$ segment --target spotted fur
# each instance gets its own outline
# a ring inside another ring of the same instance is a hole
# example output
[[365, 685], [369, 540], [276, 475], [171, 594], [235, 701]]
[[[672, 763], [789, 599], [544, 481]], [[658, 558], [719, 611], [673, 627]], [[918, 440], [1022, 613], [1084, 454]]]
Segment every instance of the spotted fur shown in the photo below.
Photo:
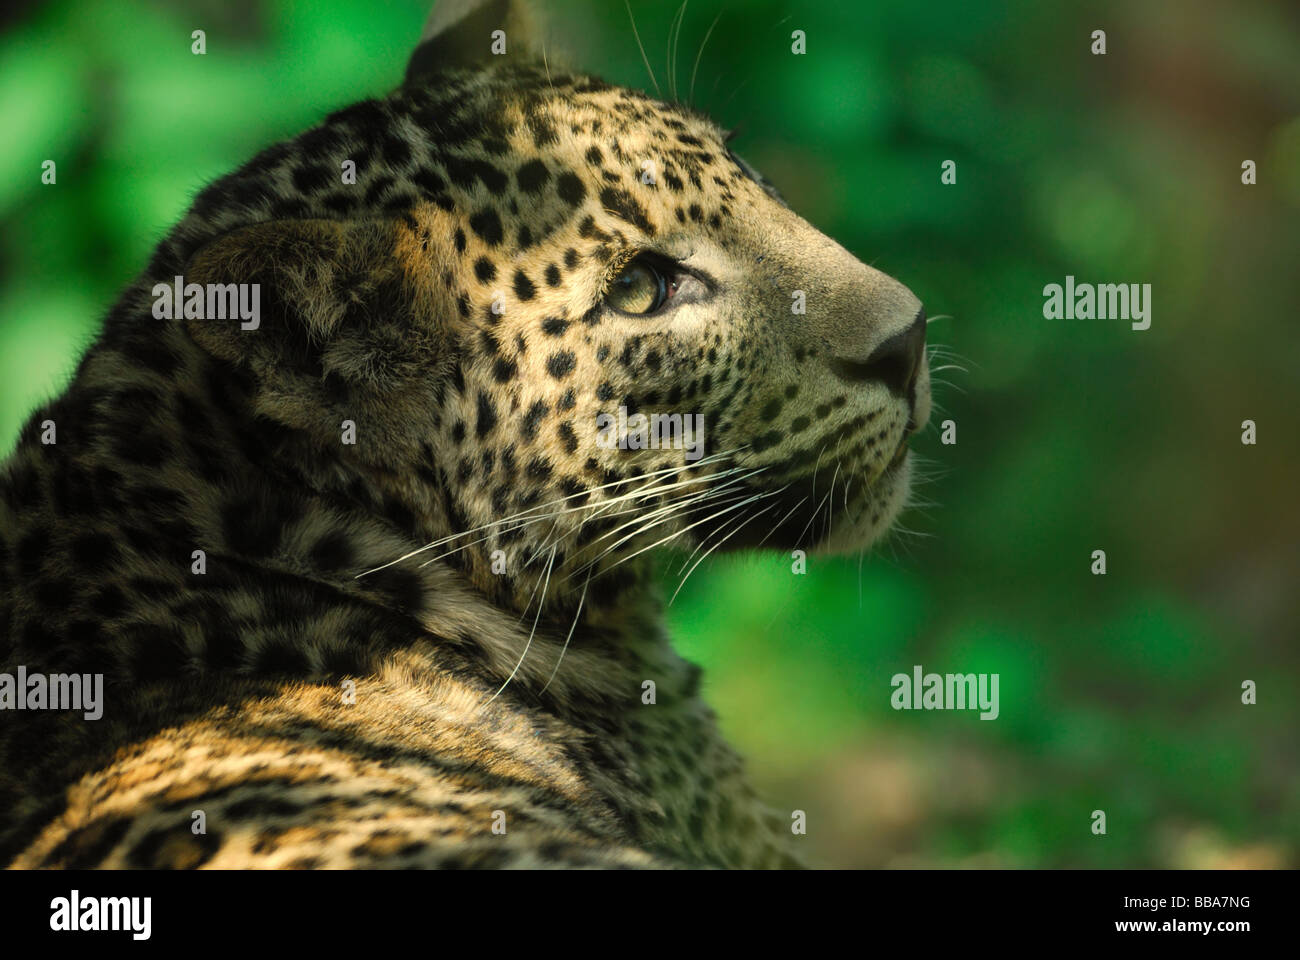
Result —
[[[514, 3], [441, 3], [398, 91], [345, 108], [206, 188], [111, 311], [66, 392], [34, 414], [0, 480], [0, 669], [105, 674], [104, 718], [50, 711], [0, 714], [0, 861], [19, 867], [793, 866], [789, 818], [760, 804], [699, 694], [700, 672], [670, 649], [648, 548], [671, 539], [699, 554], [745, 546], [859, 550], [887, 528], [904, 500], [911, 468], [905, 441], [929, 416], [923, 313], [907, 288], [865, 266], [792, 212], [698, 112], [539, 61]], [[627, 410], [702, 413], [708, 442], [698, 462], [678, 450], [609, 450], [593, 442], [597, 413]], [[244, 331], [237, 320], [154, 318], [155, 284], [260, 283], [261, 326]], [[646, 318], [618, 314], [604, 298], [619, 265], [647, 251], [677, 266], [687, 280], [671, 309]], [[487, 54], [496, 27], [507, 29], [509, 54]], [[791, 313], [795, 290], [805, 294], [807, 314]], [[356, 184], [342, 182], [344, 161], [355, 163]]]

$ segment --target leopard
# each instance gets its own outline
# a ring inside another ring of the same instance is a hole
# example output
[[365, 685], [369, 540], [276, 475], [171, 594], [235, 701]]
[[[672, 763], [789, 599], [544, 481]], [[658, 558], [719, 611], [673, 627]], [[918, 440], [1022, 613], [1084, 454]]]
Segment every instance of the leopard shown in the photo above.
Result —
[[[0, 688], [0, 861], [11, 869], [792, 868], [808, 865], [790, 814], [763, 802], [701, 691], [702, 669], [674, 651], [655, 557], [679, 549], [695, 565], [717, 551], [859, 552], [880, 539], [907, 504], [915, 464], [910, 442], [931, 413], [925, 312], [916, 294], [817, 230], [730, 146], [731, 134], [697, 109], [570, 68], [546, 47], [537, 11], [515, 0], [437, 0], [396, 90], [343, 108], [205, 187], [110, 309], [63, 392], [33, 411], [0, 477], [0, 671], [30, 686]], [[35, 676], [102, 682], [102, 714], [38, 707]], [[232, 290], [248, 291], [250, 311], [235, 309]]]

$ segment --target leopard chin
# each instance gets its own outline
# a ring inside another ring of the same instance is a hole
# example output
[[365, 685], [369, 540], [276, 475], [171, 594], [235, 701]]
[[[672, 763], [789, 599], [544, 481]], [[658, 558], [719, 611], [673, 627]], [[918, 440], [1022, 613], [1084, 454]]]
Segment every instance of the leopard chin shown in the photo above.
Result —
[[884, 537], [907, 505], [913, 474], [913, 453], [901, 447], [901, 454], [889, 464], [866, 493], [855, 501], [851, 500], [834, 523], [828, 536], [818, 542], [813, 548], [817, 553], [830, 555], [858, 553], [872, 546]]

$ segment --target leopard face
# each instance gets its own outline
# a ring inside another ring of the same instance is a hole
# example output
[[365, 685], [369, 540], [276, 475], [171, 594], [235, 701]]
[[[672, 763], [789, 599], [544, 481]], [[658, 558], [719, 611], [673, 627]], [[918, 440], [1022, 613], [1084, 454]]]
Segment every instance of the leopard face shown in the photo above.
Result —
[[[203, 193], [176, 237], [188, 281], [259, 282], [270, 289], [271, 320], [256, 332], [209, 320], [188, 322], [191, 336], [219, 356], [252, 367], [260, 412], [336, 446], [340, 422], [352, 421], [362, 436], [344, 456], [364, 461], [378, 486], [405, 504], [413, 532], [488, 591], [523, 597], [542, 575], [573, 586], [663, 542], [701, 550], [759, 546], [847, 551], [866, 547], [887, 529], [905, 501], [910, 478], [909, 440], [930, 414], [924, 311], [910, 290], [862, 262], [793, 212], [755, 171], [728, 148], [726, 132], [694, 110], [537, 62], [513, 32], [515, 54], [464, 63], [480, 31], [510, 11], [488, 5], [478, 15], [425, 41], [397, 93], [334, 113], [322, 126], [269, 151]], [[533, 575], [501, 578], [492, 560]]]

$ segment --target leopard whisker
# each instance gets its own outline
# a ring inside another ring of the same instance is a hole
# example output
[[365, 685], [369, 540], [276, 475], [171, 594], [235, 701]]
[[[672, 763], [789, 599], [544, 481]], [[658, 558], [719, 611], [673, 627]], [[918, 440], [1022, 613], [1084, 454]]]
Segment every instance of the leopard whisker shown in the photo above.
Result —
[[[709, 488], [701, 493], [690, 495], [695, 498], [719, 494], [736, 486], [753, 476], [762, 472], [763, 468], [758, 468], [738, 477], [734, 477], [723, 484]], [[633, 520], [619, 526], [595, 539], [591, 543], [596, 543], [637, 522]], [[660, 507], [651, 514], [673, 509], [680, 504], [679, 500]], [[646, 518], [643, 513], [641, 519]], [[690, 502], [694, 502], [693, 498]]]
[[796, 544], [802, 544], [804, 536], [816, 520], [823, 506], [829, 497], [829, 493], [817, 504], [804, 528], [795, 540]]
[[[629, 483], [632, 479], [624, 478], [537, 505], [504, 518], [494, 520], [441, 538], [409, 552], [389, 562], [357, 574], [354, 580], [391, 567], [421, 553], [475, 532], [526, 518], [528, 523], [552, 516], [548, 513], [537, 514], [547, 507], [580, 497], [585, 497], [594, 492]], [[678, 473], [729, 457], [744, 449], [743, 446], [706, 457], [695, 463], [668, 468], [643, 475], [649, 477]], [[700, 478], [693, 478], [690, 482], [706, 480], [715, 475], [711, 474]], [[733, 470], [748, 469], [738, 467]]]
[[[520, 622], [531, 607], [533, 599], [537, 594], [539, 583], [535, 581], [527, 602], [521, 611], [519, 616], [516, 622]], [[545, 599], [545, 588], [543, 586], [542, 601], [539, 605], [538, 615], [540, 615]], [[558, 545], [552, 548], [550, 563], [553, 564]], [[549, 583], [549, 578], [551, 570], [549, 563], [546, 572], [546, 582]], [[532, 558], [524, 564], [525, 567], [531, 564]]]
[[782, 524], [800, 508], [809, 498], [805, 496], [798, 501], [769, 531], [759, 542], [757, 546], [762, 546]]
[[635, 39], [641, 54], [643, 61], [656, 92], [656, 96], [661, 98], [662, 96], [657, 80], [649, 63], [645, 48], [641, 40], [631, 9], [629, 0], [625, 0], [625, 5], [634, 34]]
[[837, 457], [835, 471], [832, 478], [832, 483], [829, 492], [829, 501], [826, 519], [823, 529], [823, 538], [828, 536], [833, 526], [834, 510], [834, 500], [833, 498], [834, 490], [841, 464], [840, 460]]
[[531, 647], [545, 602], [545, 594], [549, 584], [551, 569], [553, 565], [556, 552], [553, 548], [546, 572], [545, 580], [542, 590], [542, 600], [539, 605], [530, 634], [519, 660], [510, 674], [502, 685], [483, 706], [486, 706], [492, 702], [503, 692], [519, 671]]
[[720, 19], [722, 14], [720, 9], [705, 34], [696, 56], [691, 75], [687, 104], [693, 106], [694, 102], [694, 92], [697, 74], [704, 50], [713, 31]]
[[581, 616], [590, 580], [590, 573], [585, 581], [575, 615], [555, 665], [546, 683], [539, 692], [539, 696], [545, 693], [557, 674]]
[[932, 381], [932, 387], [937, 388], [950, 389], [960, 394], [964, 395], [968, 392], [963, 388], [950, 381], [941, 379]]
[[728, 507], [683, 528], [669, 535], [618, 560], [605, 571], [611, 570], [619, 565], [628, 561], [645, 552], [684, 534], [700, 525], [732, 511], [741, 508], [749, 503], [767, 496], [773, 496], [776, 492], [767, 492], [754, 495], [739, 503]]
[[[691, 499], [685, 504], [674, 504], [651, 515], [639, 517], [634, 523], [640, 524], [637, 529], [604, 548], [600, 554], [592, 559], [588, 565], [594, 565], [617, 549], [624, 543], [632, 540], [656, 526], [695, 512], [702, 508], [716, 506], [716, 500], [725, 495], [725, 491], [710, 491]], [[660, 513], [665, 514], [649, 523], [645, 521]], [[631, 524], [624, 524], [621, 529]], [[611, 531], [607, 536], [617, 531]]]
[[[701, 538], [692, 551], [677, 569], [676, 574], [681, 574], [702, 550], [706, 548], [709, 542], [719, 531], [714, 531]], [[731, 521], [728, 521], [721, 526], [724, 530]]]
[[676, 81], [677, 53], [685, 13], [689, 0], [684, 0], [670, 25], [667, 62], [667, 74], [671, 100], [679, 103]]
[[[746, 468], [733, 468], [721, 473], [679, 482], [662, 487], [644, 487], [627, 495], [604, 503], [585, 505], [582, 509], [590, 509], [594, 512], [580, 520], [578, 528], [571, 533], [575, 535], [589, 522], [604, 514], [609, 507], [627, 499], [644, 500], [659, 496], [673, 489], [692, 485], [702, 480], [713, 480], [740, 472]], [[746, 478], [742, 477], [730, 480], [718, 487], [676, 498], [657, 508], [651, 515], [680, 506], [684, 502], [691, 502], [724, 491]], [[636, 515], [636, 519], [621, 525], [614, 530], [601, 535], [594, 543], [646, 518], [645, 512], [636, 506], [612, 512], [609, 516], [622, 516], [630, 513]], [[533, 555], [529, 562], [546, 549], [548, 543], [544, 542]]]
[[[664, 524], [676, 519], [694, 514], [706, 509], [715, 509], [721, 504], [730, 504], [737, 503], [739, 498], [724, 500], [714, 498], [706, 502], [644, 524], [624, 539], [633, 540]], [[579, 571], [595, 568], [600, 562], [614, 553], [623, 541], [619, 544], [611, 545], [602, 550], [600, 554], [584, 565]], [[659, 543], [667, 542], [678, 534], [674, 534], [660, 540]], [[613, 569], [621, 560], [610, 565], [609, 569]]]
[[[708, 537], [699, 542], [677, 570], [677, 574], [680, 574], [706, 544]], [[772, 531], [769, 532], [767, 536], [770, 536]], [[764, 540], [768, 539], [765, 536]]]
[[762, 510], [751, 515], [738, 526], [720, 540], [696, 561], [679, 584], [669, 602], [670, 606], [693, 572], [712, 552], [719, 548], [728, 540], [751, 522], [778, 505], [770, 504]]

